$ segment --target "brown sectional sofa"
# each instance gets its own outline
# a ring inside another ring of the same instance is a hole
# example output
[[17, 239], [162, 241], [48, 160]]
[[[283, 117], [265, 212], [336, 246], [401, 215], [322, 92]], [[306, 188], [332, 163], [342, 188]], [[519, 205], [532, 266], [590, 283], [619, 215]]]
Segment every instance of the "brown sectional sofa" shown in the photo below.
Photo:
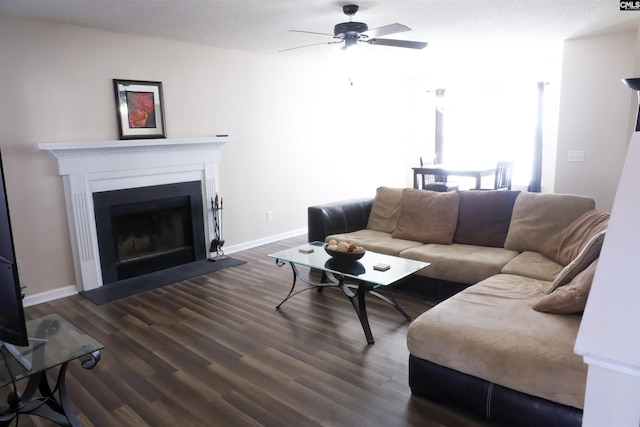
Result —
[[409, 352], [409, 383], [413, 392], [437, 401], [460, 406], [504, 425], [577, 425], [581, 423], [587, 367], [573, 349], [584, 306], [609, 218], [609, 213], [597, 211], [593, 199], [584, 196], [503, 191], [460, 191], [441, 193], [420, 190], [380, 187], [374, 199], [361, 199], [309, 207], [309, 241], [333, 239], [353, 242], [372, 251], [430, 262], [430, 266], [417, 273], [419, 285], [427, 287], [440, 282], [462, 284], [466, 288], [417, 317], [409, 327], [407, 340]]

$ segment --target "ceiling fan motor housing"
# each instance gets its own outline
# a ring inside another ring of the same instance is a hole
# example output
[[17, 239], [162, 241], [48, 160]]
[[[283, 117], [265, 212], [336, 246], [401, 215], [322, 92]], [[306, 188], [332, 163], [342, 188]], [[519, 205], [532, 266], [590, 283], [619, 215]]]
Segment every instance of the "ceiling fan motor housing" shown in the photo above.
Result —
[[359, 34], [364, 32], [368, 30], [367, 24], [359, 22], [344, 22], [338, 24], [334, 26], [334, 34], [336, 37], [342, 35]]

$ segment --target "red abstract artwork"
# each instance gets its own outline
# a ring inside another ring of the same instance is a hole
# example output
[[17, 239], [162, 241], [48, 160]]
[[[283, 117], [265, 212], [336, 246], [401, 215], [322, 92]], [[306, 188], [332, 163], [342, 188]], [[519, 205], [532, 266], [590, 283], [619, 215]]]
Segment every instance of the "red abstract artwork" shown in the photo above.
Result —
[[151, 92], [131, 92], [126, 92], [127, 98], [129, 124], [130, 128], [156, 128], [154, 94]]

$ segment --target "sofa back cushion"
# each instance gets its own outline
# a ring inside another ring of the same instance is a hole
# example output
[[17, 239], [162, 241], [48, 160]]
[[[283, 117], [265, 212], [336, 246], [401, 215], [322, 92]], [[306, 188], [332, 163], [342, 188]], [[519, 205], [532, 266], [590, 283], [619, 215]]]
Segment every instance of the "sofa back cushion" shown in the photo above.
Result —
[[594, 235], [584, 246], [575, 258], [559, 272], [546, 292], [551, 293], [557, 288], [564, 285], [570, 281], [581, 272], [595, 260], [599, 257], [602, 246], [605, 238], [606, 230], [603, 230]]
[[400, 212], [396, 227], [391, 237], [427, 243], [452, 244], [456, 227], [460, 200], [460, 195], [458, 191], [444, 192], [436, 192], [425, 190], [403, 189]]
[[397, 221], [399, 216], [403, 189], [384, 187], [379, 187], [376, 192], [373, 202], [366, 229], [391, 233], [395, 230]]
[[549, 294], [544, 296], [537, 302], [533, 305], [533, 309], [542, 312], [562, 314], [578, 313], [584, 311], [595, 274], [598, 262], [598, 258], [566, 284], [557, 288]]
[[523, 192], [518, 195], [514, 204], [511, 221], [504, 248], [517, 251], [534, 251], [539, 252], [543, 244], [553, 236], [558, 233], [576, 219], [586, 212], [595, 209], [595, 201], [591, 198], [583, 196], [562, 194], [538, 193]]
[[478, 191], [471, 190], [460, 192], [460, 203], [456, 230], [454, 236], [454, 243], [494, 247], [504, 247], [511, 220], [514, 203], [520, 191], [502, 191], [486, 190]]
[[591, 239], [596, 234], [607, 229], [608, 223], [610, 217], [609, 213], [596, 210], [591, 210], [582, 215], [558, 233], [553, 236], [541, 246], [540, 253], [547, 257], [564, 266], [568, 265], [570, 262], [576, 258], [582, 249]]

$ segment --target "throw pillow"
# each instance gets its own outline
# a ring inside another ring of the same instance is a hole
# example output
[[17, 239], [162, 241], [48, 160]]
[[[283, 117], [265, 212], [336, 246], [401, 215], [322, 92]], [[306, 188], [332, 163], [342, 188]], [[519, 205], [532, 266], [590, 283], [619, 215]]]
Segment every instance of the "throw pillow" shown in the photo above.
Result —
[[592, 198], [576, 195], [522, 192], [518, 196], [514, 205], [511, 223], [504, 247], [518, 252], [531, 251], [539, 252], [541, 247], [546, 241], [584, 213], [591, 210], [595, 209], [595, 202]]
[[549, 294], [557, 288], [564, 285], [570, 281], [579, 273], [585, 269], [592, 262], [599, 257], [606, 231], [602, 231], [591, 238], [579, 253], [577, 257], [561, 270], [555, 278], [550, 287], [546, 293]]
[[391, 233], [395, 230], [397, 221], [399, 215], [402, 196], [402, 189], [385, 187], [379, 187], [376, 192], [376, 195], [373, 201], [371, 210], [366, 228], [372, 230]]
[[561, 231], [545, 242], [540, 249], [540, 253], [550, 259], [560, 264], [565, 266], [577, 257], [583, 247], [593, 236], [602, 231], [607, 229], [608, 223], [610, 217], [609, 213], [596, 210], [592, 210], [585, 213], [575, 220]]
[[543, 296], [540, 300], [533, 305], [533, 309], [542, 312], [562, 314], [578, 313], [584, 311], [599, 259], [596, 259], [584, 270], [575, 276], [569, 283], [554, 290], [551, 294]]
[[426, 190], [403, 189], [400, 212], [396, 228], [392, 234], [393, 238], [417, 241], [424, 243], [452, 244], [457, 221], [460, 197], [459, 191], [445, 192], [434, 192]]
[[472, 191], [460, 191], [460, 203], [456, 230], [454, 236], [454, 243], [494, 247], [503, 247], [510, 225], [514, 203], [520, 191]]

